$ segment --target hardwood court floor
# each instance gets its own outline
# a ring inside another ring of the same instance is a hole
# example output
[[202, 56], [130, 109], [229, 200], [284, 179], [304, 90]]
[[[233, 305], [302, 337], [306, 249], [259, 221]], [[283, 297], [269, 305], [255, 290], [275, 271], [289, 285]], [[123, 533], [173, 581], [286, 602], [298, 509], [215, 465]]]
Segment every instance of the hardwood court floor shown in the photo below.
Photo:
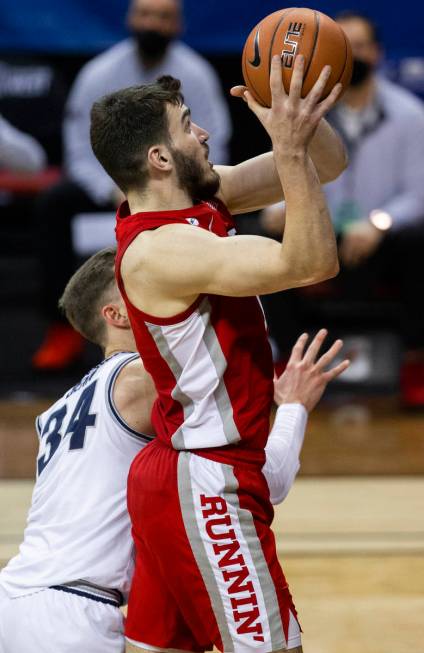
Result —
[[[352, 477], [348, 478], [299, 478], [285, 503], [277, 508], [274, 524], [279, 554], [293, 593], [304, 631], [304, 653], [424, 653], [424, 478], [404, 477]], [[0, 565], [15, 553], [21, 537], [32, 488], [31, 481], [8, 480], [0, 482]]]
[[424, 478], [367, 478], [344, 479], [299, 479], [285, 503], [278, 508], [274, 525], [280, 557], [290, 583], [304, 631], [304, 653], [424, 653]]
[[[407, 413], [399, 410], [395, 399], [388, 397], [369, 399], [331, 397], [313, 412], [310, 418], [302, 456], [301, 474], [309, 475], [382, 474], [424, 474], [424, 413]], [[38, 444], [34, 426], [35, 417], [52, 404], [51, 400], [33, 400], [29, 401], [0, 401], [0, 478], [33, 478]]]

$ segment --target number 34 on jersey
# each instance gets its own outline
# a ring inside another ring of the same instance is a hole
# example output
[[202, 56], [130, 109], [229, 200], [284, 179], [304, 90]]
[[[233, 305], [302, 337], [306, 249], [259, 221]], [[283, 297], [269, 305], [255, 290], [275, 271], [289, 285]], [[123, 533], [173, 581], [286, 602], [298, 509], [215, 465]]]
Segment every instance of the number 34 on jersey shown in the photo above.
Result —
[[71, 409], [68, 403], [63, 403], [53, 412], [49, 416], [46, 422], [40, 432], [40, 452], [37, 462], [37, 472], [39, 477], [43, 471], [52, 459], [55, 453], [63, 441], [64, 447], [69, 442], [68, 451], [82, 449], [84, 446], [87, 428], [95, 426], [97, 414], [90, 412], [91, 406], [96, 388], [97, 380], [86, 387], [81, 393], [75, 406]]

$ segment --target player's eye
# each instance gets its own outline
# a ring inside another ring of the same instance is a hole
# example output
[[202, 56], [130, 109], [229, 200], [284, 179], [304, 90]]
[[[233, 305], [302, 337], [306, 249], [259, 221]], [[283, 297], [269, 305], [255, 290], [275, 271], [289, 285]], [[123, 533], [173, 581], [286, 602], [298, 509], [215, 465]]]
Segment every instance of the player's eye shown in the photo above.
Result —
[[190, 132], [191, 130], [191, 121], [188, 119], [186, 122], [185, 126], [185, 130], [186, 132]]

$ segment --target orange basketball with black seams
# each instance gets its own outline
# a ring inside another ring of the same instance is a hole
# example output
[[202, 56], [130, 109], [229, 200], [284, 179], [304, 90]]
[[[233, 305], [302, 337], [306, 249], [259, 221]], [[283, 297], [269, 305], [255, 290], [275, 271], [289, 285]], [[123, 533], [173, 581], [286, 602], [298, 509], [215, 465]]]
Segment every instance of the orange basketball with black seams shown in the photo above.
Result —
[[327, 15], [315, 10], [306, 8], [287, 8], [272, 13], [259, 22], [249, 35], [244, 46], [242, 57], [242, 70], [246, 86], [258, 102], [265, 106], [271, 106], [271, 95], [269, 79], [272, 56], [277, 54], [281, 57], [282, 77], [285, 90], [289, 91], [295, 57], [301, 53], [305, 59], [302, 97], [306, 96], [318, 78], [323, 67], [328, 64], [332, 69], [321, 99], [327, 97], [337, 82], [341, 82], [344, 91], [350, 83], [352, 71], [352, 53], [350, 44], [340, 26]]

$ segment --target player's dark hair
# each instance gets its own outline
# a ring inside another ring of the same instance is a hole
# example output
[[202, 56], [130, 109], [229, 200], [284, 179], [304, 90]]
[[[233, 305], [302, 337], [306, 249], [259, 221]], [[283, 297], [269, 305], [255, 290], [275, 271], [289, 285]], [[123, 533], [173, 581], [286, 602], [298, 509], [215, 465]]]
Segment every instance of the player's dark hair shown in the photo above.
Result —
[[370, 32], [371, 40], [378, 45], [382, 44], [380, 29], [376, 22], [369, 16], [363, 13], [357, 11], [351, 10], [343, 10], [335, 15], [334, 19], [337, 21], [343, 21], [359, 19], [366, 23], [368, 27]]
[[111, 247], [100, 251], [91, 257], [76, 271], [67, 284], [59, 302], [59, 307], [76, 330], [87, 339], [102, 347], [105, 346], [106, 327], [100, 310], [113, 296], [115, 289], [115, 270], [114, 270], [116, 250]]
[[179, 105], [183, 104], [180, 81], [170, 76], [162, 76], [154, 83], [126, 88], [105, 96], [93, 104], [91, 111], [91, 126], [90, 130], [91, 144], [95, 155], [105, 170], [124, 193], [134, 188], [142, 190], [148, 180], [147, 153], [150, 147], [157, 144], [170, 144], [169, 129], [166, 108], [167, 104]]

